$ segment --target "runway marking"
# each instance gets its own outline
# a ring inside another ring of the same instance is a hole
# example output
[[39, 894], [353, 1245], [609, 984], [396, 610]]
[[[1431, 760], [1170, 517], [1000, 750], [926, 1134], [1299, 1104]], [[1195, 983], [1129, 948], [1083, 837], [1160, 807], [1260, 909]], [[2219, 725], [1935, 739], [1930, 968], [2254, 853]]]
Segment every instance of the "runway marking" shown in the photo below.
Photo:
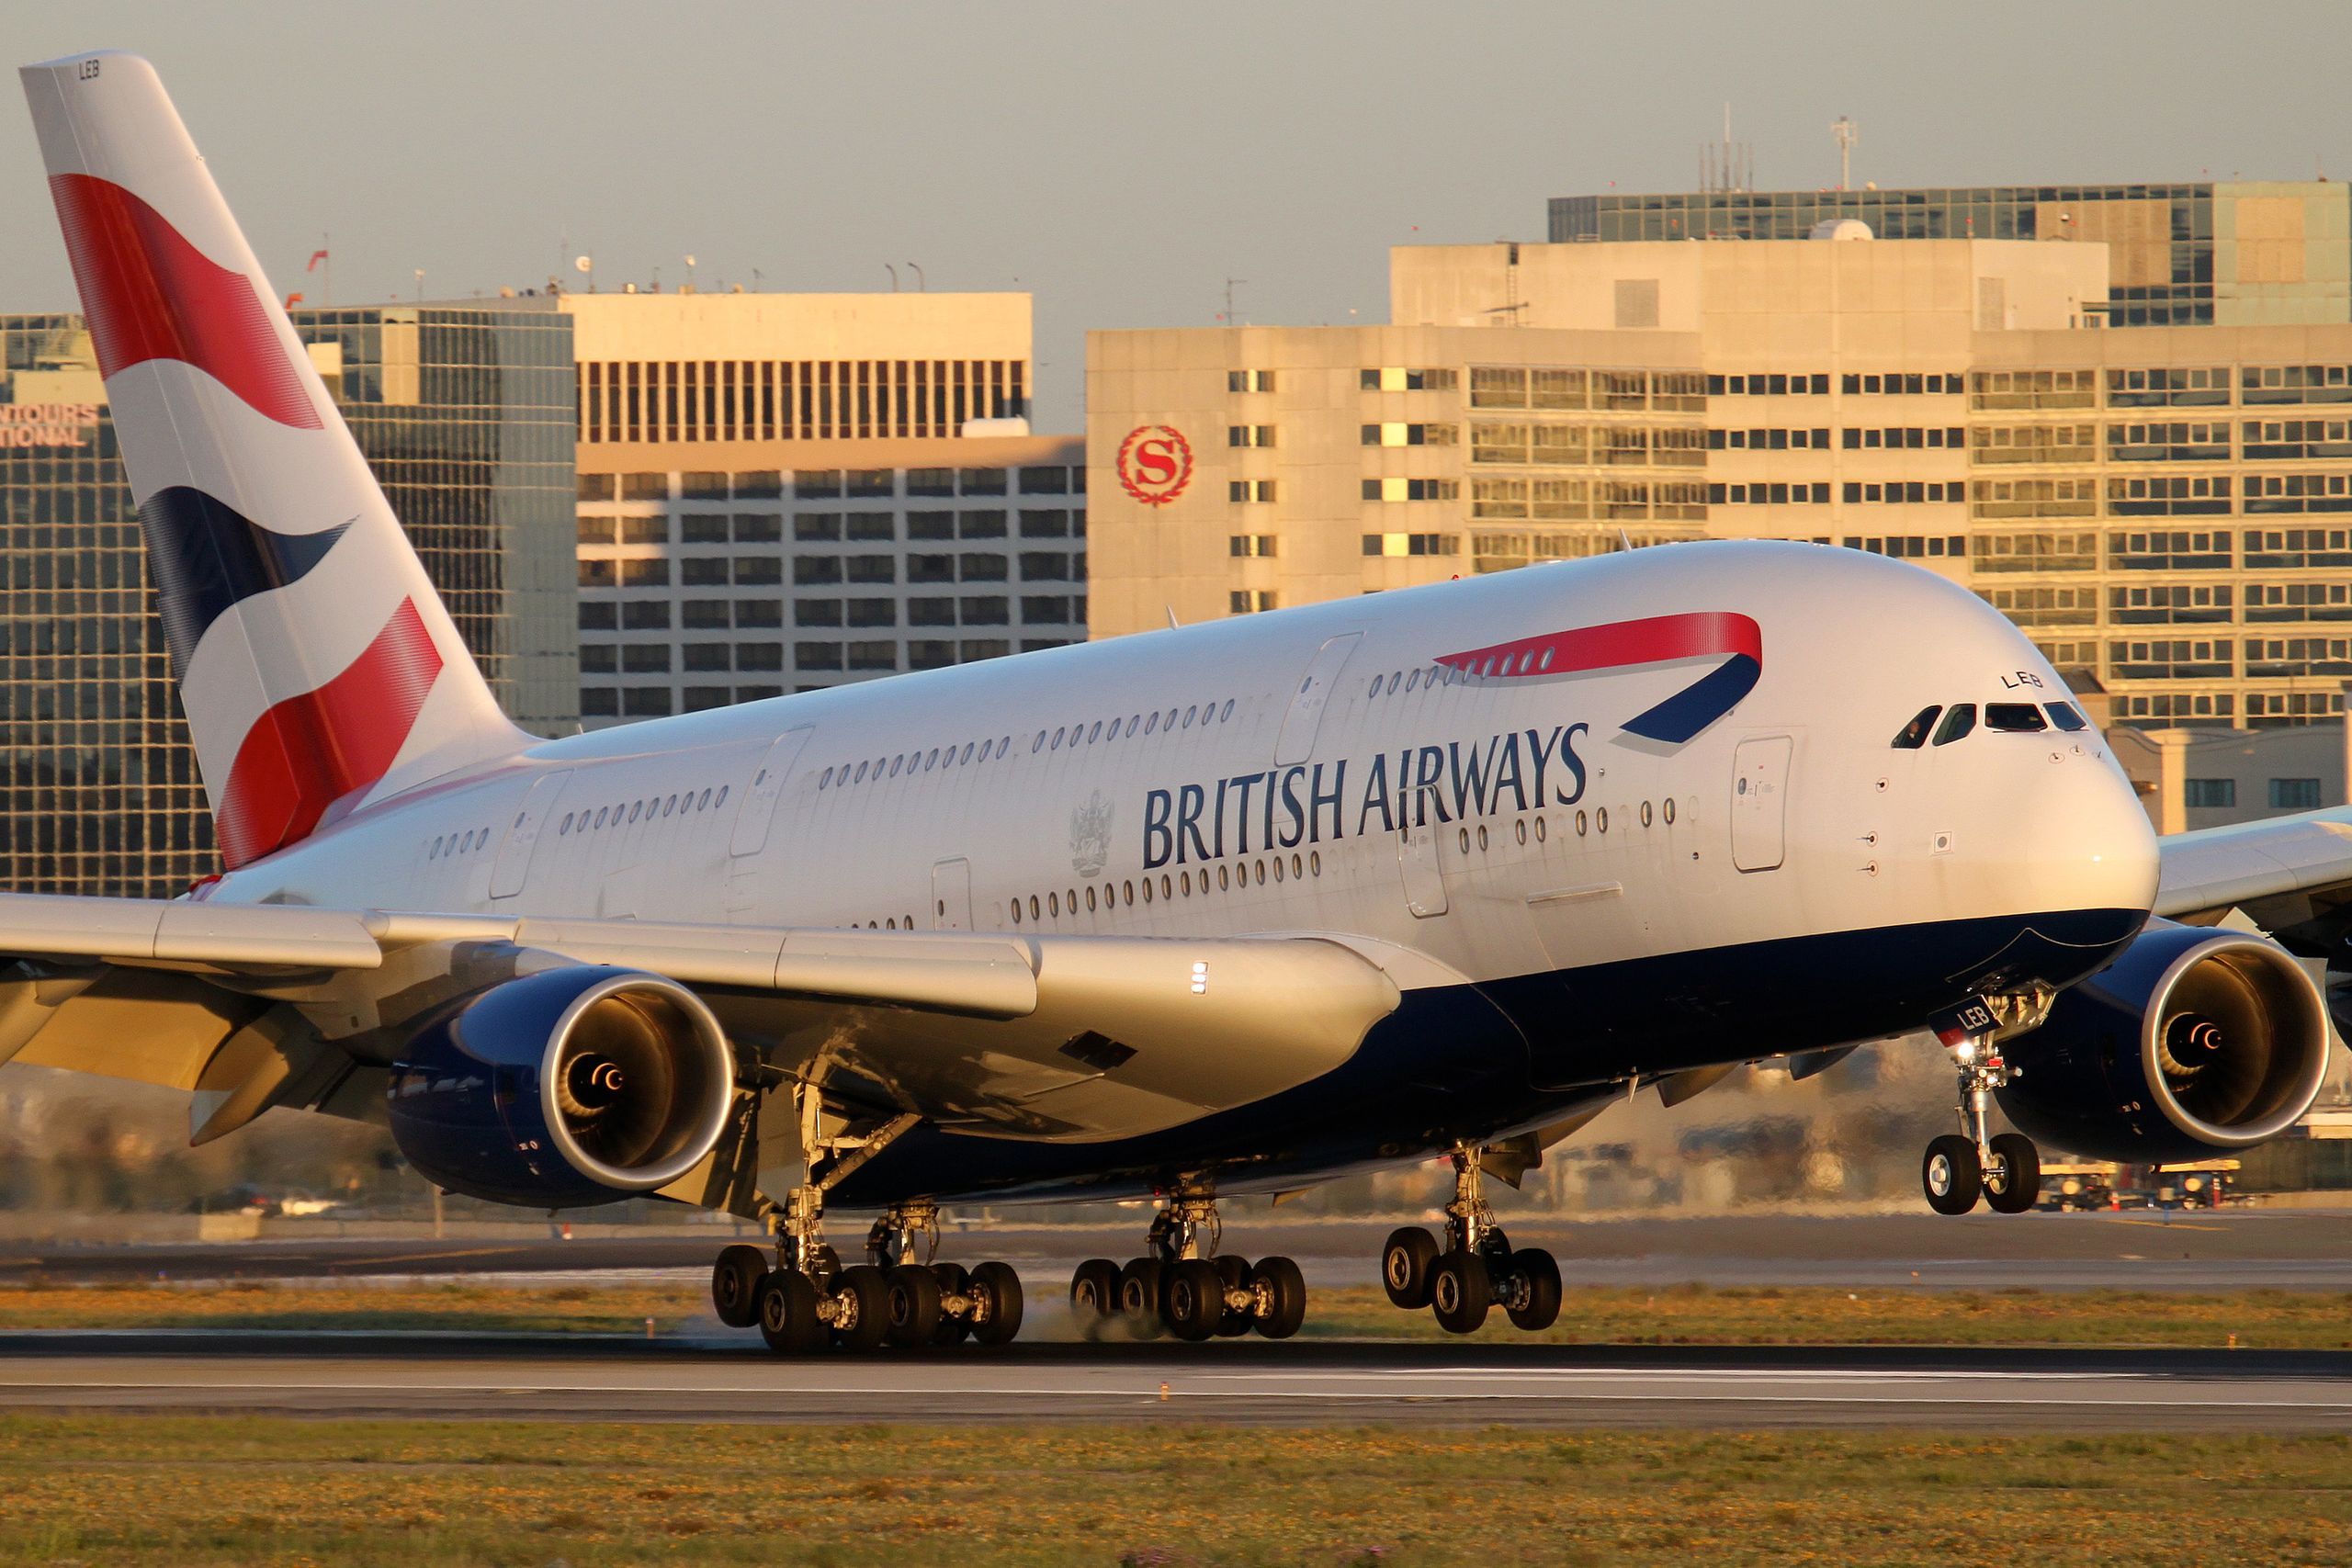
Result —
[[461, 1249], [452, 1249], [343, 1259], [324, 1258], [317, 1260], [332, 1266], [354, 1267], [410, 1261], [427, 1261], [435, 1259], [498, 1255], [520, 1250], [515, 1246], [508, 1245]]
[[2186, 1230], [2226, 1234], [2232, 1227], [2222, 1225], [2200, 1224], [2184, 1222], [2153, 1221], [2132, 1219], [2120, 1219], [2112, 1222], [2120, 1224], [2175, 1230]]

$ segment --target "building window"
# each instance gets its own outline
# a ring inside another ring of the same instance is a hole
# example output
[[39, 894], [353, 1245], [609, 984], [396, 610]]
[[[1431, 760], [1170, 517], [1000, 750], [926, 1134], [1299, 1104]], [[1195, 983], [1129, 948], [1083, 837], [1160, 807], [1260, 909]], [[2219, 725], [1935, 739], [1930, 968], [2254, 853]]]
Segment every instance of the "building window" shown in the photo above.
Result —
[[1461, 548], [1459, 537], [1452, 535], [1390, 533], [1362, 535], [1362, 553], [1367, 557], [1456, 556]]
[[2273, 809], [2289, 810], [2308, 810], [2319, 808], [2321, 802], [2320, 779], [2312, 778], [2273, 778], [2268, 781], [2268, 803]]
[[1229, 612], [1236, 615], [1271, 611], [1278, 607], [1275, 592], [1265, 590], [1235, 590], [1229, 595]]
[[[2185, 780], [2184, 803], [2188, 807], [2211, 809], [2235, 807], [2235, 780], [2231, 778], [2189, 778]], [[2274, 785], [2283, 781], [2273, 781]]]
[[1276, 373], [1272, 370], [1241, 369], [1228, 371], [1228, 392], [1271, 392], [1276, 389]]
[[1277, 537], [1270, 535], [1242, 535], [1229, 536], [1229, 555], [1238, 558], [1274, 558], [1277, 554]]
[[1274, 479], [1237, 479], [1228, 483], [1228, 500], [1235, 502], [1273, 502], [1277, 498], [1277, 485]]
[[1277, 445], [1275, 426], [1270, 425], [1234, 425], [1228, 427], [1228, 446], [1239, 448], [1272, 448]]

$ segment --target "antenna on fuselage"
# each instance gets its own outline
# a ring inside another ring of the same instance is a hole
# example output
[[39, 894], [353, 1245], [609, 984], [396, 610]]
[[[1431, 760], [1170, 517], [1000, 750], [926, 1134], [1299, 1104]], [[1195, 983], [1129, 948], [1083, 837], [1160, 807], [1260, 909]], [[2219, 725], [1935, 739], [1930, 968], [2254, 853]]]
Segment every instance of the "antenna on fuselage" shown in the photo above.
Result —
[[1170, 629], [1180, 629], [1180, 623], [1171, 604], [1165, 606]]

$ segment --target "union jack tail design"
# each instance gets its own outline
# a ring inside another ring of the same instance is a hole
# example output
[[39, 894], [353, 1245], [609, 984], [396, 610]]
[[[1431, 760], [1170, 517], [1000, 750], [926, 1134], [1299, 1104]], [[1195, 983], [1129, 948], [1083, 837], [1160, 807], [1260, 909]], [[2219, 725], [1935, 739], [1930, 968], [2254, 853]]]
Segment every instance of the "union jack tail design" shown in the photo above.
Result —
[[136, 56], [106, 51], [21, 70], [58, 214], [142, 525], [170, 649], [227, 864], [232, 870], [293, 842], [365, 801], [526, 744], [500, 712], [151, 65]]

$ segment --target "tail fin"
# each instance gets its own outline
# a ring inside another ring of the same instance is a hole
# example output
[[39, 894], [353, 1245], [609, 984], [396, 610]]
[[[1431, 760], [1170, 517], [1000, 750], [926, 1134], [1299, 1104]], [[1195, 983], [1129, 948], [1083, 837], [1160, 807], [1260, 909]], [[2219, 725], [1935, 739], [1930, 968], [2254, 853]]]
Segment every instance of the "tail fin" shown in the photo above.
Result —
[[226, 863], [232, 869], [305, 837], [331, 814], [469, 762], [513, 751], [526, 741], [500, 712], [151, 65], [140, 57], [107, 51], [23, 68], [21, 73], [162, 599], [166, 635]]

